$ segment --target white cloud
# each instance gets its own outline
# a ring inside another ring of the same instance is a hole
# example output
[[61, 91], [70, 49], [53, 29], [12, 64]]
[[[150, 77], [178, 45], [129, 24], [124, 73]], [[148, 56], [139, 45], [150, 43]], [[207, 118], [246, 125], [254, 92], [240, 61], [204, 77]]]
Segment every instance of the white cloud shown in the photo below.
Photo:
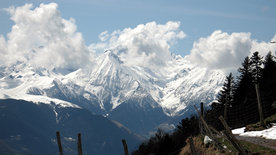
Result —
[[[100, 42], [91, 44], [87, 49], [81, 33], [77, 32], [77, 27], [73, 18], [67, 20], [62, 18], [58, 10], [58, 6], [55, 2], [48, 4], [43, 4], [33, 9], [33, 5], [29, 4], [19, 7], [11, 7], [6, 9], [10, 14], [14, 24], [6, 39], [0, 35], [0, 66], [14, 64], [19, 61], [27, 63], [34, 66], [52, 68], [78, 68], [90, 62], [93, 57], [89, 51], [101, 53], [108, 49], [116, 53], [127, 65], [136, 65], [150, 68], [159, 72], [162, 67], [170, 60], [171, 56], [170, 48], [178, 39], [182, 39], [187, 36], [184, 32], [179, 30], [180, 22], [174, 22], [170, 21], [165, 24], [159, 24], [152, 22], [138, 25], [134, 28], [126, 28], [122, 30], [117, 30], [113, 32], [104, 31], [99, 36]], [[260, 42], [251, 39], [250, 33], [234, 33], [230, 34], [217, 30], [209, 36], [205, 38], [201, 38], [194, 43], [191, 53], [186, 57], [194, 64], [212, 69], [220, 69], [227, 72], [236, 70], [240, 65], [246, 56], [250, 56], [253, 52], [259, 51], [264, 57], [268, 51], [276, 52], [276, 44], [272, 44], [267, 42]], [[276, 34], [272, 40], [276, 42]]]
[[[260, 42], [251, 39], [251, 33], [234, 33], [230, 34], [217, 30], [212, 33], [211, 35], [206, 38], [201, 38], [196, 42], [194, 44], [190, 54], [186, 58], [195, 64], [204, 67], [211, 69], [218, 69], [222, 70], [226, 73], [235, 72], [241, 64], [246, 56], [251, 56], [255, 51], [259, 51], [262, 56], [265, 56], [269, 51], [276, 52], [276, 44], [272, 44], [268, 42]], [[272, 41], [276, 39], [276, 34], [272, 40]]]
[[76, 32], [77, 28], [74, 19], [67, 20], [62, 18], [58, 10], [58, 6], [55, 2], [49, 4], [40, 4], [40, 6], [33, 9], [33, 4], [26, 4], [20, 7], [11, 7], [6, 10], [11, 14], [11, 19], [14, 23], [10, 33], [7, 35], [8, 39], [6, 40], [2, 37], [0, 37], [0, 52], [1, 58], [5, 58], [5, 62], [0, 65], [10, 65], [20, 61], [27, 63], [34, 66], [52, 68], [77, 68], [88, 63], [89, 54], [88, 50], [84, 43], [81, 33]]
[[[258, 42], [255, 40], [253, 40], [252, 48], [251, 51], [251, 55], [256, 51], [258, 51], [259, 52], [261, 56], [265, 57], [268, 52], [271, 51], [275, 56], [276, 54], [276, 43], [265, 42], [261, 41], [263, 42]], [[276, 40], [276, 35], [274, 35], [274, 36], [271, 40], [271, 42], [275, 42]]]
[[150, 22], [145, 24], [141, 24], [133, 28], [127, 28], [121, 31], [119, 30], [115, 31], [110, 34], [106, 31], [100, 34], [99, 37], [102, 42], [95, 44], [90, 44], [90, 49], [96, 51], [100, 51], [102, 52], [108, 49], [119, 55], [119, 56], [126, 64], [143, 66], [152, 68], [160, 68], [160, 65], [164, 65], [170, 58], [171, 53], [169, 49], [170, 49], [170, 45], [174, 44], [178, 40], [186, 37], [185, 33], [179, 30], [180, 22], [175, 22], [170, 21], [163, 25], [155, 22]]
[[109, 37], [108, 31], [103, 31], [105, 32], [100, 33], [99, 38], [101, 41], [106, 41]]

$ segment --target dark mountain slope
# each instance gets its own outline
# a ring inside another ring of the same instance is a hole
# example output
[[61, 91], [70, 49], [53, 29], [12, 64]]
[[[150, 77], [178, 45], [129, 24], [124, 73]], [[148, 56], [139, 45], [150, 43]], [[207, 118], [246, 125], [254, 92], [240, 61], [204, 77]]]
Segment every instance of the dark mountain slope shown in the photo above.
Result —
[[42, 104], [44, 103], [36, 104], [22, 100], [6, 99], [4, 100], [0, 100], [0, 121], [1, 125], [0, 128], [0, 152], [4, 154], [13, 154], [17, 153], [26, 154], [53, 154], [58, 152], [58, 148], [56, 142], [56, 131], [60, 131], [61, 135], [61, 139], [65, 155], [66, 154], [77, 154], [77, 134], [81, 132], [82, 138], [83, 150], [84, 154], [111, 154], [120, 154], [124, 151], [121, 143], [121, 139], [125, 138], [129, 146], [130, 150], [134, 148], [139, 141], [139, 139], [133, 134], [123, 128], [118, 126], [108, 119], [99, 115], [94, 115], [87, 110], [69, 107], [62, 107], [53, 103], [49, 104]]

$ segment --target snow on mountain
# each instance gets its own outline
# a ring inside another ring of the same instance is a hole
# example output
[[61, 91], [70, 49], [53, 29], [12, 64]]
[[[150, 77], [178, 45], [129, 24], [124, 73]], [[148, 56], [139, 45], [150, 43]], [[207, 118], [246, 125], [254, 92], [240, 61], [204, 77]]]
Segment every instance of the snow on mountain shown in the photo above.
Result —
[[189, 64], [189, 62], [183, 58], [179, 57], [178, 60], [180, 69], [177, 73], [172, 80], [167, 83], [163, 90], [164, 95], [161, 99], [161, 105], [166, 113], [173, 116], [183, 114], [184, 111], [191, 110], [190, 105], [197, 104], [201, 102], [207, 104], [215, 100], [216, 100], [216, 96], [220, 89], [224, 81], [225, 76], [223, 72], [218, 70], [209, 70], [205, 68], [200, 68]]
[[191, 65], [189, 61], [180, 56], [172, 56], [171, 61], [161, 70], [167, 74], [162, 74], [145, 67], [137, 66], [130, 66], [121, 61], [117, 55], [110, 51], [106, 52], [98, 56], [96, 60], [91, 65], [71, 72], [65, 75], [54, 69], [50, 70], [43, 68], [37, 68], [21, 63], [11, 67], [2, 67], [0, 79], [1, 98], [12, 98], [33, 100], [46, 99], [58, 99], [67, 103], [72, 103], [81, 107], [87, 108], [96, 113], [107, 114], [118, 107], [122, 103], [132, 98], [143, 98], [149, 95], [156, 101], [157, 105], [152, 103], [152, 107], [160, 106], [167, 115], [172, 116], [180, 115], [184, 114], [188, 107], [192, 104], [203, 102], [207, 104], [215, 99], [218, 92], [224, 80], [224, 73], [218, 70], [209, 70]]
[[1, 68], [0, 85], [0, 98], [4, 99], [6, 98], [23, 99], [27, 101], [32, 101], [36, 103], [41, 102], [46, 103], [50, 103], [52, 102], [62, 106], [63, 107], [80, 107], [76, 105], [66, 101], [55, 98], [48, 97], [43, 90], [44, 89], [49, 87], [54, 79], [61, 76], [62, 75], [57, 75], [53, 73], [50, 73], [48, 70], [39, 68], [35, 68], [25, 65], [27, 64], [18, 63], [17, 65], [9, 67], [4, 68], [4, 67]]

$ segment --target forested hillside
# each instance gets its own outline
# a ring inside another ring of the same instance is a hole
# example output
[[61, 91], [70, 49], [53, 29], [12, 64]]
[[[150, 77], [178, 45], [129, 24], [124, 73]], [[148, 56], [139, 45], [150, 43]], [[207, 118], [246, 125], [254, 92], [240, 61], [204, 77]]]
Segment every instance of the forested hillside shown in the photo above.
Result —
[[[270, 116], [276, 113], [275, 103], [276, 105], [276, 65], [275, 56], [269, 52], [265, 58], [261, 57], [257, 51], [250, 57], [246, 57], [238, 70], [238, 74], [235, 79], [232, 73], [227, 76], [222, 89], [219, 94], [216, 102], [212, 103], [211, 108], [205, 111], [204, 118], [209, 125], [220, 131], [224, 129], [219, 119], [219, 116], [223, 116], [231, 128], [235, 128], [245, 126], [251, 123], [255, 123], [260, 121], [255, 84], [259, 85], [260, 99], [264, 117]], [[181, 150], [182, 147], [186, 145], [186, 141], [188, 137], [198, 135], [200, 131], [199, 126], [199, 120], [197, 116], [192, 116], [192, 117], [183, 119], [179, 124], [173, 133], [165, 133], [160, 130], [146, 142], [142, 143], [138, 149], [132, 153], [135, 155], [146, 154], [152, 153], [155, 154], [178, 154]]]

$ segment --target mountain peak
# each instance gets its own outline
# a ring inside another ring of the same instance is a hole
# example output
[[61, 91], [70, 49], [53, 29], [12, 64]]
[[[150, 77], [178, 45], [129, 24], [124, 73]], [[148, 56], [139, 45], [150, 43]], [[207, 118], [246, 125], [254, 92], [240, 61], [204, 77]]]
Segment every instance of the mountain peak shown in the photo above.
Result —
[[118, 56], [119, 55], [117, 55], [113, 52], [111, 50], [107, 50], [104, 52], [104, 56], [114, 63], [117, 63], [122, 64], [123, 63]]
[[[159, 76], [159, 70], [152, 70], [146, 67], [134, 65], [128, 65], [123, 62], [117, 54], [110, 50], [107, 50], [96, 58], [94, 64], [85, 68], [74, 70], [59, 70], [55, 69], [51, 70], [43, 68], [35, 68], [23, 64], [20, 70], [12, 68], [10, 72], [3, 72], [0, 77], [0, 89], [2, 93], [11, 96], [15, 96], [24, 98], [24, 94], [34, 92], [33, 95], [43, 95], [74, 103], [82, 107], [93, 107], [99, 107], [95, 111], [99, 110], [99, 113], [107, 113], [113, 110], [125, 101], [130, 99], [148, 96], [161, 106], [166, 114], [170, 116], [179, 115], [181, 116], [190, 103], [204, 102], [207, 104], [215, 99], [218, 91], [223, 82], [224, 73], [193, 66], [181, 56], [174, 56], [163, 70], [167, 72], [165, 76]], [[29, 87], [36, 88], [31, 91], [27, 91]], [[55, 90], [55, 93], [50, 93], [50, 90]], [[15, 77], [20, 77], [15, 79], [9, 77]]]

